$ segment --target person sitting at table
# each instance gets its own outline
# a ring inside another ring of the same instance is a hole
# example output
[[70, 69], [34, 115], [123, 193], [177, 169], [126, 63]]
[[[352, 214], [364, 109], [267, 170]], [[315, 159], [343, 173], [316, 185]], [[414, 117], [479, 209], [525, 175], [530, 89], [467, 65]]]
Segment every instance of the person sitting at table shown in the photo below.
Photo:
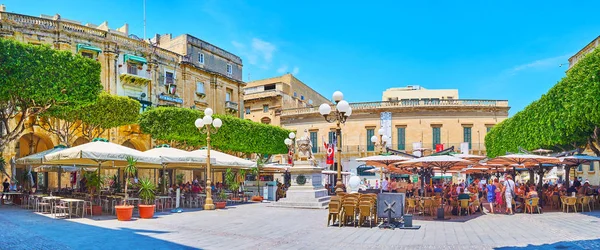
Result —
[[433, 190], [436, 195], [439, 194], [441, 194], [443, 191], [442, 186], [441, 188], [441, 184], [440, 186], [439, 184], [435, 186], [434, 190]]
[[397, 190], [397, 183], [395, 178], [392, 178], [390, 183], [389, 184], [389, 191], [393, 193], [396, 193], [397, 192], [396, 188]]
[[473, 196], [473, 199], [469, 194], [465, 193], [463, 188], [460, 188], [460, 193], [457, 198], [459, 205], [462, 200], [468, 200], [469, 202], [469, 208], [471, 213], [473, 213], [475, 212], [471, 206], [471, 205], [475, 198], [476, 200], [476, 195]]
[[191, 191], [193, 194], [198, 194], [200, 192], [200, 188], [198, 184], [196, 184], [192, 186]]
[[581, 187], [578, 192], [577, 195], [581, 195], [583, 196], [587, 195], [588, 192], [591, 191], [589, 181], [586, 181]]

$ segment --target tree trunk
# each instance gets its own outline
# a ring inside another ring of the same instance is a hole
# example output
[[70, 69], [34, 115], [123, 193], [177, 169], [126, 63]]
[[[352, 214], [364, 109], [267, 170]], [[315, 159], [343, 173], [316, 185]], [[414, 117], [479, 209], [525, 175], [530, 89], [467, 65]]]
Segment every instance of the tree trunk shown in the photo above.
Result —
[[569, 186], [570, 188], [570, 174], [571, 166], [567, 165], [564, 167], [565, 171], [565, 180], [566, 178], [565, 182], [567, 183], [564, 184], [568, 190]]

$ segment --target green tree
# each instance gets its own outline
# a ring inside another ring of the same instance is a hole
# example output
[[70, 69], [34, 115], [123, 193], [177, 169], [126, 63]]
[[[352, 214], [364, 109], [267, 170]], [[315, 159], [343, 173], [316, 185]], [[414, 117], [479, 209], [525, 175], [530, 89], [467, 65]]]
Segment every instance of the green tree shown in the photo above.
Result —
[[90, 105], [84, 106], [78, 111], [77, 119], [81, 121], [82, 127], [82, 134], [90, 141], [94, 138], [100, 137], [109, 129], [125, 125], [134, 124], [137, 122], [141, 106], [139, 102], [128, 97], [119, 96], [113, 95], [103, 92], [96, 101]]
[[[271, 125], [262, 124], [225, 115], [213, 115], [214, 118], [219, 118], [224, 122], [218, 133], [211, 135], [211, 146], [220, 150], [247, 153], [276, 154], [287, 153], [287, 148], [283, 141], [287, 138], [290, 131]], [[169, 141], [174, 141], [195, 147], [206, 146], [206, 135], [199, 133], [194, 124], [196, 119], [203, 117], [203, 112], [196, 110], [173, 107], [159, 107], [148, 110], [140, 115], [139, 124], [143, 133], [149, 134], [155, 139]]]
[[493, 157], [510, 152], [517, 152], [518, 148], [533, 149], [542, 147], [560, 150], [576, 149], [581, 150], [587, 147], [600, 156], [600, 93], [600, 50], [596, 50], [588, 54], [567, 72], [566, 76], [562, 79], [538, 100], [534, 101], [523, 110], [494, 127], [486, 136], [485, 141], [488, 156]]
[[94, 101], [102, 89], [100, 78], [100, 65], [97, 61], [74, 54], [68, 51], [60, 51], [52, 49], [48, 46], [42, 46], [26, 44], [11, 40], [0, 39], [0, 153], [7, 144], [19, 138], [25, 128], [25, 124], [28, 119], [41, 113], [57, 104], [66, 104], [75, 106], [84, 105]]

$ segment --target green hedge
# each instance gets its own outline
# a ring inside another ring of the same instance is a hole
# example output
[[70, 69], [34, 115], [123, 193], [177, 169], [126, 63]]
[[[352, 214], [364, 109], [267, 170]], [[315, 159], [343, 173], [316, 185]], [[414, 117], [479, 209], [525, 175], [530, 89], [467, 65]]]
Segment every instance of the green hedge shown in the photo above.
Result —
[[[290, 131], [274, 126], [254, 122], [227, 115], [213, 115], [213, 118], [219, 118], [223, 121], [223, 125], [216, 134], [211, 135], [211, 146], [220, 150], [247, 153], [274, 154], [281, 154], [287, 152], [287, 148], [283, 141], [287, 138]], [[188, 145], [197, 147], [206, 145], [206, 135], [200, 133], [194, 124], [195, 120], [204, 116], [202, 111], [183, 108], [171, 107], [159, 107], [148, 110], [140, 115], [139, 124], [143, 133], [150, 134], [154, 139], [180, 142]]]
[[600, 126], [600, 50], [595, 50], [587, 55], [568, 71], [566, 76], [562, 79], [538, 100], [533, 102], [524, 109], [496, 126], [486, 135], [485, 141], [488, 157], [494, 157], [510, 152], [516, 152], [520, 146], [526, 149], [545, 148], [553, 148], [557, 150], [590, 147], [598, 154], [597, 146], [598, 138], [595, 134]]

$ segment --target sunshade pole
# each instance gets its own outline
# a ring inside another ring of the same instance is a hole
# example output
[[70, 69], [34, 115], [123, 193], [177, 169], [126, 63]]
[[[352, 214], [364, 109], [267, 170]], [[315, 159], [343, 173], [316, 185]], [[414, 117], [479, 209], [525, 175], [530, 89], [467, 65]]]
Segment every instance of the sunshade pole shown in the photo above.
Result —
[[163, 171], [162, 179], [163, 187], [163, 194], [167, 195], [167, 190], [166, 173], [166, 164], [164, 163], [160, 164], [162, 165]]
[[61, 179], [62, 175], [61, 174], [62, 166], [59, 166], [58, 171], [58, 192], [62, 191], [61, 190]]

